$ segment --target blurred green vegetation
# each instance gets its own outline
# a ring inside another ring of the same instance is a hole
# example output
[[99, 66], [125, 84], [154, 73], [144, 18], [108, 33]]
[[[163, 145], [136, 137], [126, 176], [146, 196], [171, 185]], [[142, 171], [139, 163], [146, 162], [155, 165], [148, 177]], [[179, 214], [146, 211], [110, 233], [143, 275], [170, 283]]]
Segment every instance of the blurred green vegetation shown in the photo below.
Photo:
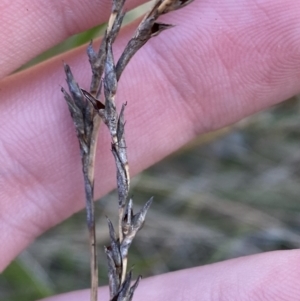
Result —
[[[300, 192], [300, 104], [299, 97], [295, 97], [282, 104], [244, 120], [232, 128], [202, 136], [182, 150], [147, 170], [133, 179], [132, 189], [137, 208], [153, 195], [155, 199], [144, 228], [138, 236], [131, 249], [129, 265], [134, 265], [134, 276], [141, 274], [145, 277], [161, 273], [246, 255], [273, 250], [299, 248], [300, 210], [299, 196]], [[0, 277], [0, 300], [9, 301], [31, 301], [55, 294], [89, 287], [89, 261], [88, 238], [85, 222], [85, 212], [84, 210], [41, 236], [8, 267]], [[105, 255], [101, 247], [108, 243], [108, 236], [105, 215], [116, 221], [117, 198], [114, 191], [96, 204], [96, 213], [98, 221], [97, 232], [99, 248], [100, 274], [100, 284], [107, 284]], [[80, 45], [93, 38], [103, 30], [103, 25], [76, 36], [39, 57], [26, 65], [27, 67], [58, 53]]]
[[24, 262], [19, 258], [10, 264], [10, 265], [0, 277], [1, 279], [1, 291], [0, 295], [2, 300], [34, 300], [51, 295], [55, 292], [50, 284], [39, 278], [40, 274], [35, 272], [34, 265], [29, 265]]
[[106, 24], [102, 24], [95, 27], [87, 31], [73, 36], [69, 38], [65, 41], [44, 52], [38, 56], [27, 63], [19, 69], [16, 71], [20, 71], [22, 70], [33, 66], [54, 56], [87, 43], [97, 37], [102, 35], [105, 29]]

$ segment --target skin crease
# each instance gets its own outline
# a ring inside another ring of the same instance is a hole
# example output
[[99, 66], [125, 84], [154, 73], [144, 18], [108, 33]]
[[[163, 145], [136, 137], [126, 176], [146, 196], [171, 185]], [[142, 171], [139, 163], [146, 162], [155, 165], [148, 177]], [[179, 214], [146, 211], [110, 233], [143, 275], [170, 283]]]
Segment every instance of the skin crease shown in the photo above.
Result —
[[[119, 85], [117, 100], [119, 104], [127, 100], [126, 119], [126, 129], [131, 173], [135, 174], [166, 156], [201, 133], [216, 129], [232, 123], [300, 92], [300, 8], [296, 1], [236, 0], [222, 1], [197, 0], [189, 6], [177, 12], [164, 16], [161, 21], [178, 25], [149, 42], [133, 59], [125, 71]], [[60, 91], [60, 86], [65, 85], [62, 61], [69, 63], [77, 80], [87, 90], [90, 74], [84, 47], [65, 54], [18, 74], [5, 76], [34, 56], [72, 34], [87, 29], [108, 16], [109, 1], [75, 1], [62, 1], [47, 9], [40, 6], [38, 1], [17, 1], [12, 2], [1, 0], [0, 5], [1, 26], [0, 43], [1, 70], [0, 93], [0, 240], [2, 244], [0, 252], [0, 270], [4, 269], [29, 243], [46, 230], [83, 208], [83, 191], [79, 152], [72, 122]], [[299, 251], [284, 251], [243, 258], [144, 280], [137, 292], [136, 300], [259, 300], [299, 300], [298, 278]], [[100, 134], [96, 175], [96, 198], [100, 197], [114, 187], [115, 172], [109, 145], [110, 140], [103, 127]], [[132, 25], [124, 29], [116, 44], [117, 57], [136, 26]], [[72, 300], [88, 300], [86, 293], [72, 293]], [[47, 299], [53, 301], [70, 300], [68, 295]], [[144, 298], [145, 290], [153, 295]], [[138, 2], [130, 2], [129, 8]], [[176, 291], [169, 288], [176, 285]]]

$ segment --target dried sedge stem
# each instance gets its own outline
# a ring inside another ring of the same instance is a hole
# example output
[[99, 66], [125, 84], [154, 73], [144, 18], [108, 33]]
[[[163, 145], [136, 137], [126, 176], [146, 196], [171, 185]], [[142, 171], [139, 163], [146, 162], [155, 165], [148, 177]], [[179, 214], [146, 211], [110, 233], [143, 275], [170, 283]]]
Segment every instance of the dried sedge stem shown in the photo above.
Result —
[[[70, 94], [62, 89], [74, 123], [80, 147], [85, 186], [87, 221], [90, 237], [91, 261], [91, 301], [97, 301], [98, 271], [94, 209], [93, 201], [95, 157], [100, 120], [102, 119], [108, 128], [111, 136], [112, 142], [111, 150], [115, 160], [117, 173], [117, 186], [119, 206], [118, 239], [111, 221], [107, 219], [111, 245], [104, 250], [107, 256], [110, 296], [110, 301], [132, 301], [133, 294], [141, 278], [140, 276], [131, 287], [132, 271], [127, 272], [128, 251], [136, 234], [143, 226], [147, 212], [152, 202], [152, 197], [137, 214], [133, 215], [133, 200], [128, 198], [130, 187], [130, 180], [125, 137], [125, 124], [124, 113], [126, 104], [123, 104], [119, 115], [115, 104], [115, 98], [117, 90], [117, 85], [122, 73], [132, 57], [146, 42], [166, 29], [171, 28], [173, 25], [156, 22], [159, 16], [169, 12], [184, 7], [193, 0], [157, 0], [152, 8], [146, 15], [138, 27], [134, 35], [128, 43], [116, 64], [113, 55], [112, 46], [119, 32], [124, 17], [123, 8], [125, 0], [113, 0], [111, 13], [105, 34], [97, 53], [93, 50], [92, 43], [88, 46], [87, 51], [92, 73], [90, 92], [81, 89], [74, 79], [69, 66], [65, 64], [65, 71]], [[98, 100], [103, 90], [105, 101], [104, 105]]]
[[96, 232], [94, 212], [94, 191], [93, 193], [94, 187], [94, 183], [95, 161], [97, 144], [99, 128], [100, 124], [100, 120], [95, 114], [93, 121], [93, 129], [91, 137], [90, 152], [88, 160], [88, 165], [89, 163], [87, 174], [88, 172], [88, 180], [91, 185], [92, 194], [90, 200], [89, 198], [90, 207], [91, 223], [89, 227], [90, 237], [90, 241], [91, 263], [90, 261], [91, 269], [91, 301], [97, 300], [98, 288], [98, 266], [97, 251]]
[[122, 73], [132, 57], [141, 47], [153, 37], [159, 35], [163, 31], [172, 27], [174, 25], [161, 23], [156, 21], [160, 15], [179, 9], [187, 5], [194, 0], [157, 0], [152, 8], [145, 16], [142, 21], [139, 25], [134, 35], [128, 43], [123, 52], [116, 66], [116, 74], [118, 81], [120, 78]]
[[98, 132], [101, 118], [96, 113], [91, 103], [87, 99], [85, 95], [76, 82], [68, 65], [65, 65], [65, 71], [67, 78], [67, 82], [69, 87], [70, 95], [62, 88], [62, 91], [69, 108], [75, 127], [77, 136], [80, 146], [85, 189], [86, 203], [87, 222], [89, 233], [89, 240], [91, 259], [91, 301], [97, 301], [98, 279], [98, 270], [96, 237], [95, 226], [93, 194], [94, 194], [94, 180], [95, 160]]

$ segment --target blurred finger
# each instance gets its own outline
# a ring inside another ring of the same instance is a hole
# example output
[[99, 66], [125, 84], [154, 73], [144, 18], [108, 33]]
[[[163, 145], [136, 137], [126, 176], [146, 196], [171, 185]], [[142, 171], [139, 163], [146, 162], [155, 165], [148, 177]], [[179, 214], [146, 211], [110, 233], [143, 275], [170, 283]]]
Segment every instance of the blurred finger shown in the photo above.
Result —
[[[149, 301], [155, 300], [160, 301], [170, 300], [177, 301], [220, 301], [224, 300], [255, 301], [267, 300], [278, 301], [298, 301], [300, 298], [300, 292], [298, 286], [298, 281], [300, 274], [298, 267], [299, 263], [300, 255], [299, 251], [284, 251], [278, 252], [266, 253], [259, 255], [245, 257], [226, 261], [197, 268], [189, 269], [158, 276], [142, 280], [134, 295], [134, 299], [138, 300]], [[44, 299], [42, 301], [81, 301], [88, 300], [89, 290], [84, 291], [79, 291]], [[108, 300], [108, 294], [107, 289], [102, 288], [98, 297], [102, 300]]]

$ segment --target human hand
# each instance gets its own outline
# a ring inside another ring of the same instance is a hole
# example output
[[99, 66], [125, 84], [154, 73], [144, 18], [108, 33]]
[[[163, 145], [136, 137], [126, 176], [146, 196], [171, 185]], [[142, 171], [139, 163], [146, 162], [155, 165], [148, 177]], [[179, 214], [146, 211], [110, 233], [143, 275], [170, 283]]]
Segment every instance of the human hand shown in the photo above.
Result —
[[[118, 92], [120, 102], [128, 101], [127, 116], [127, 137], [131, 167], [133, 174], [154, 163], [186, 143], [198, 134], [225, 126], [255, 112], [285, 99], [299, 92], [300, 72], [299, 22], [300, 8], [294, 1], [262, 1], [259, 5], [252, 1], [217, 3], [199, 0], [186, 8], [165, 17], [166, 22], [179, 25], [169, 31], [167, 40], [162, 35], [152, 40], [134, 58], [124, 73]], [[42, 232], [66, 218], [83, 207], [83, 189], [79, 153], [73, 125], [59, 88], [64, 82], [62, 61], [68, 62], [83, 88], [89, 81], [89, 71], [84, 49], [75, 50], [24, 72], [10, 76], [6, 76], [32, 57], [76, 32], [86, 29], [105, 19], [111, 4], [104, 3], [71, 1], [39, 6], [37, 1], [19, 2], [1, 7], [2, 32], [0, 56], [3, 60], [0, 72], [2, 79], [0, 84], [1, 106], [0, 150], [1, 158], [0, 193], [0, 239], [4, 243], [1, 249], [0, 269], [3, 270], [12, 259]], [[96, 175], [100, 184], [95, 191], [98, 198], [113, 187], [115, 178], [109, 146], [109, 138], [100, 132], [98, 155], [100, 159]], [[275, 263], [283, 262], [282, 273], [292, 268], [297, 260], [297, 252], [291, 252], [295, 255], [279, 255], [272, 261], [266, 260], [276, 255], [261, 255], [257, 262], [268, 262], [264, 266], [268, 273]], [[128, 26], [116, 44], [120, 50], [132, 32], [132, 27]], [[221, 264], [220, 272], [226, 280], [228, 271], [235, 273], [232, 262]], [[209, 266], [188, 274], [194, 279], [202, 271], [207, 272]], [[128, 5], [129, 9], [138, 3], [132, 1]], [[163, 276], [166, 282], [173, 277]], [[238, 259], [241, 265], [247, 259]]]

